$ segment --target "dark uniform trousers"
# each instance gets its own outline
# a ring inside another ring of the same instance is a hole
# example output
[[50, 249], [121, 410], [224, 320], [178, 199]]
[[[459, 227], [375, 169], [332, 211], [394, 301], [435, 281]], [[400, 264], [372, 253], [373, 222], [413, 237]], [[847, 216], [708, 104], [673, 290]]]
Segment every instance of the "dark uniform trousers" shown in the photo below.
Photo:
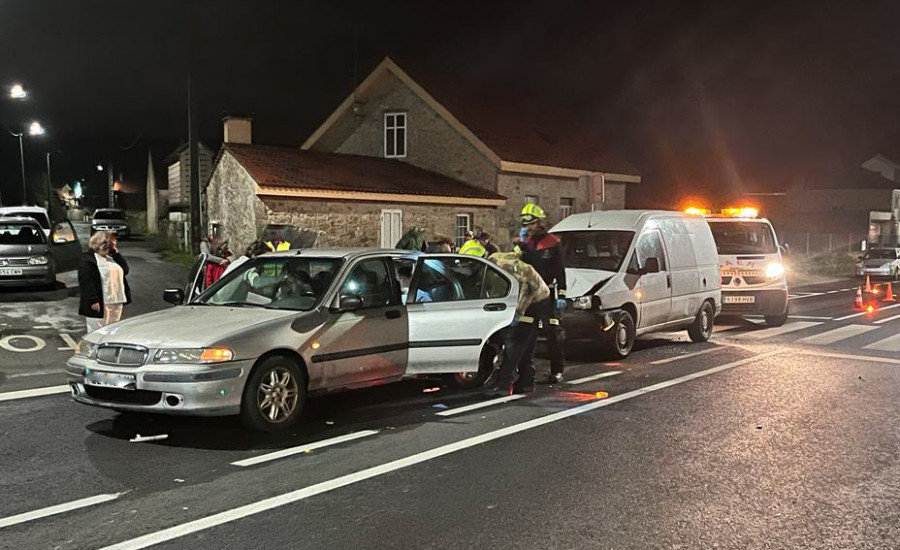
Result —
[[514, 376], [518, 373], [518, 385], [522, 387], [534, 386], [535, 380], [534, 356], [538, 334], [538, 322], [548, 316], [547, 299], [530, 306], [524, 315], [516, 325], [505, 329], [500, 333], [504, 347], [504, 355], [496, 380], [496, 387], [507, 388], [513, 383]]
[[545, 318], [541, 319], [540, 323], [538, 328], [545, 338], [547, 343], [550, 358], [551, 374], [563, 374], [565, 367], [564, 355], [559, 336], [560, 331], [559, 320], [561, 316], [557, 310], [555, 297], [551, 293], [551, 297], [544, 301], [544, 308], [551, 313]]

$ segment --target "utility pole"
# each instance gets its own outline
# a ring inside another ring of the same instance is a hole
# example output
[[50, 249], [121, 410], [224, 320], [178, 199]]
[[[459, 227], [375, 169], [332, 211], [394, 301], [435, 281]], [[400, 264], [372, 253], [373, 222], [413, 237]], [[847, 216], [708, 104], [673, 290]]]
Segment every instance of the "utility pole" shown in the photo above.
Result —
[[47, 203], [46, 207], [49, 214], [51, 207], [52, 187], [50, 157], [51, 153], [47, 151], [46, 156], [47, 180]]
[[21, 170], [21, 174], [23, 190], [23, 195], [22, 204], [27, 206], [27, 190], [25, 172], [24, 158], [23, 137], [24, 132], [20, 132], [17, 136], [19, 141], [20, 155]]
[[108, 208], [115, 208], [114, 186], [114, 182], [113, 167], [112, 160], [110, 160], [107, 167], [108, 171]]
[[201, 221], [199, 167], [196, 110], [194, 106], [194, 94], [190, 68], [188, 74], [188, 131], [190, 166], [190, 213], [191, 235], [191, 249], [194, 254], [199, 253], [199, 246], [201, 239]]

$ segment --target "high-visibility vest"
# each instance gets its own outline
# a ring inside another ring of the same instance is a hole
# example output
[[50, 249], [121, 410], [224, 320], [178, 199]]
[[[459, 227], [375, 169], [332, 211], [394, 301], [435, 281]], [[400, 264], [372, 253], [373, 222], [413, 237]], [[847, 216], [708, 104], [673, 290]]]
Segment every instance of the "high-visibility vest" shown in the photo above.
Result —
[[482, 257], [486, 255], [487, 251], [485, 247], [478, 241], [473, 239], [464, 243], [459, 250], [459, 254], [472, 255]]
[[290, 249], [290, 242], [284, 241], [280, 242], [277, 247], [270, 241], [268, 241], [265, 243], [269, 250], [274, 252], [277, 251], [285, 251]]

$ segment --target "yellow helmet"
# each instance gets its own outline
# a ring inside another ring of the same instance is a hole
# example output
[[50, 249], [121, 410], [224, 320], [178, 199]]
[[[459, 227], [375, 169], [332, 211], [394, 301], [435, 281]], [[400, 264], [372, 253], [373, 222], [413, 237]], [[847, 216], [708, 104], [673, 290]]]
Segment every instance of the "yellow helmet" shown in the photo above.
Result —
[[523, 208], [520, 216], [522, 225], [530, 225], [540, 220], [546, 219], [546, 215], [543, 209], [539, 206], [533, 203], [527, 203]]

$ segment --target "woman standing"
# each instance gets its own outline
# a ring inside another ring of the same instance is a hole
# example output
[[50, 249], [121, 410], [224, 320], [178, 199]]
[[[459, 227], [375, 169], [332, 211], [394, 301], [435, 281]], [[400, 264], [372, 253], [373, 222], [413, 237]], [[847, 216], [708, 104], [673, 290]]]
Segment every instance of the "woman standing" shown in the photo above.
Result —
[[115, 237], [111, 232], [99, 231], [89, 239], [89, 250], [82, 255], [78, 271], [80, 294], [79, 314], [86, 318], [87, 331], [90, 332], [106, 325], [117, 322], [121, 319], [124, 305], [131, 302], [130, 290], [126, 278], [129, 270], [127, 262], [117, 250]]

